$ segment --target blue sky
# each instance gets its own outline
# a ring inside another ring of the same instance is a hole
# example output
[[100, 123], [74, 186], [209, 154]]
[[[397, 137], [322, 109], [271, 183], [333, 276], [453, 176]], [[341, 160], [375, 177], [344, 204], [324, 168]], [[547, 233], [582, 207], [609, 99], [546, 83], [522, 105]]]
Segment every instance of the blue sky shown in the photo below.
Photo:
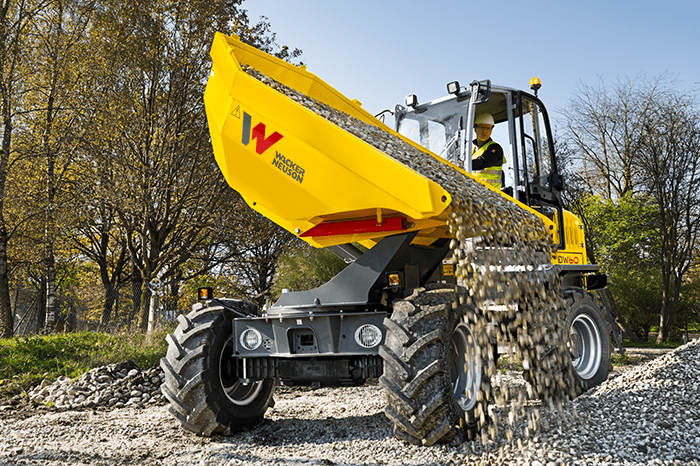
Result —
[[537, 1], [495, 0], [491, 1], [391, 0], [246, 0], [243, 4], [254, 23], [263, 15], [268, 18], [279, 43], [302, 49], [302, 60], [312, 72], [351, 98], [357, 99], [373, 114], [403, 102], [405, 95], [415, 93], [422, 102], [443, 96], [448, 82], [457, 80], [464, 85], [473, 80], [491, 79], [493, 83], [526, 90], [531, 77], [538, 76], [543, 85], [539, 95], [547, 106], [553, 119], [568, 102], [579, 82], [594, 85], [602, 77], [607, 84], [642, 74], [652, 78], [666, 72], [675, 75], [678, 89], [690, 90], [700, 81], [700, 0], [635, 1]]

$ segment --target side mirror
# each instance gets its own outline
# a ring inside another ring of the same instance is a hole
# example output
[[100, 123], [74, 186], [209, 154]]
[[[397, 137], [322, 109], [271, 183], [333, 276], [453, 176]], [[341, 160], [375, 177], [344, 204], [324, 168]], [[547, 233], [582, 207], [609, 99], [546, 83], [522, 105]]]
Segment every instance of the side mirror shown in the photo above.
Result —
[[560, 192], [565, 189], [565, 184], [564, 175], [555, 172], [551, 172], [549, 176], [549, 184], [551, 190], [555, 190]]
[[490, 98], [491, 82], [490, 80], [478, 81], [475, 80], [470, 83], [471, 93], [472, 99], [475, 104], [487, 102]]

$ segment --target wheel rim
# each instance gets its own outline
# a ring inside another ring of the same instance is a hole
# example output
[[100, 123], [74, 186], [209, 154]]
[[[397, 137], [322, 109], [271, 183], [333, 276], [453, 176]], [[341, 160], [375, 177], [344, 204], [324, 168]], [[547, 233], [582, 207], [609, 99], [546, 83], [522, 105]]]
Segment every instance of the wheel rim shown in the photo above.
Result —
[[596, 374], [600, 366], [602, 354], [602, 342], [598, 328], [593, 319], [589, 316], [585, 314], [581, 314], [574, 319], [571, 325], [572, 353], [573, 366], [577, 374], [583, 379], [590, 379]]
[[463, 323], [458, 325], [453, 334], [453, 347], [451, 365], [451, 376], [453, 391], [456, 401], [464, 411], [468, 411], [475, 407], [478, 400], [478, 394], [481, 387], [481, 366], [479, 354], [479, 348], [469, 326]]
[[236, 370], [233, 358], [233, 338], [230, 338], [225, 344], [220, 356], [219, 365], [219, 379], [224, 393], [231, 402], [236, 405], [243, 406], [248, 405], [254, 401], [262, 389], [263, 381], [259, 381], [251, 383], [241, 383], [239, 378], [236, 375]]

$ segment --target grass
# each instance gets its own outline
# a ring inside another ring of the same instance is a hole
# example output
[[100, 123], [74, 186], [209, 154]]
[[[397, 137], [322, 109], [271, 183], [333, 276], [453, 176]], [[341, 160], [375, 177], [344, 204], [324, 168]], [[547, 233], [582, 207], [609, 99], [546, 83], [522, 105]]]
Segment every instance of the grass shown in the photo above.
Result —
[[655, 337], [650, 337], [647, 341], [639, 343], [635, 343], [630, 340], [623, 338], [623, 347], [636, 348], [658, 348], [673, 349], [678, 347], [682, 345], [682, 341], [673, 341], [669, 340], [666, 342], [659, 344], [656, 343]]
[[631, 357], [625, 353], [621, 354], [614, 352], [611, 356], [611, 364], [614, 366], [620, 366], [633, 365], [639, 363], [642, 359], [638, 357]]
[[164, 337], [172, 328], [157, 330], [149, 337], [140, 333], [114, 335], [94, 332], [62, 333], [5, 339], [0, 339], [0, 398], [9, 397], [26, 392], [45, 379], [52, 381], [61, 376], [75, 378], [95, 367], [131, 360], [143, 369], [155, 367], [166, 352], [167, 346]]

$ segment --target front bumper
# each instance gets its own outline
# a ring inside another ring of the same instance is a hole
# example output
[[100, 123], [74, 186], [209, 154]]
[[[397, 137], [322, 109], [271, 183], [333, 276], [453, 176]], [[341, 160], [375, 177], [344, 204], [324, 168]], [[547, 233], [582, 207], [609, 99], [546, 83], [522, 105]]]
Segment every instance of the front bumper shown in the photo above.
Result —
[[[247, 382], [269, 378], [278, 378], [286, 385], [315, 386], [359, 386], [367, 379], [380, 377], [383, 371], [383, 363], [378, 351], [385, 338], [383, 322], [387, 312], [303, 312], [296, 310], [288, 313], [270, 314], [260, 317], [238, 318], [233, 321], [234, 350], [233, 365], [240, 380]], [[368, 325], [373, 326], [382, 333], [370, 348], [358, 342], [357, 333]], [[244, 333], [253, 330], [259, 332], [261, 343], [256, 349], [247, 349], [244, 344]]]
[[[379, 311], [369, 312], [318, 312], [311, 311], [268, 314], [261, 317], [237, 318], [233, 321], [234, 353], [235, 357], [267, 357], [288, 358], [318, 356], [350, 356], [377, 355], [379, 347], [385, 339], [383, 322], [388, 313]], [[363, 346], [356, 339], [357, 330], [368, 324], [376, 327], [382, 332], [381, 337], [372, 347]], [[242, 342], [243, 333], [250, 329], [256, 330], [261, 335], [261, 344], [256, 348], [248, 350]]]

